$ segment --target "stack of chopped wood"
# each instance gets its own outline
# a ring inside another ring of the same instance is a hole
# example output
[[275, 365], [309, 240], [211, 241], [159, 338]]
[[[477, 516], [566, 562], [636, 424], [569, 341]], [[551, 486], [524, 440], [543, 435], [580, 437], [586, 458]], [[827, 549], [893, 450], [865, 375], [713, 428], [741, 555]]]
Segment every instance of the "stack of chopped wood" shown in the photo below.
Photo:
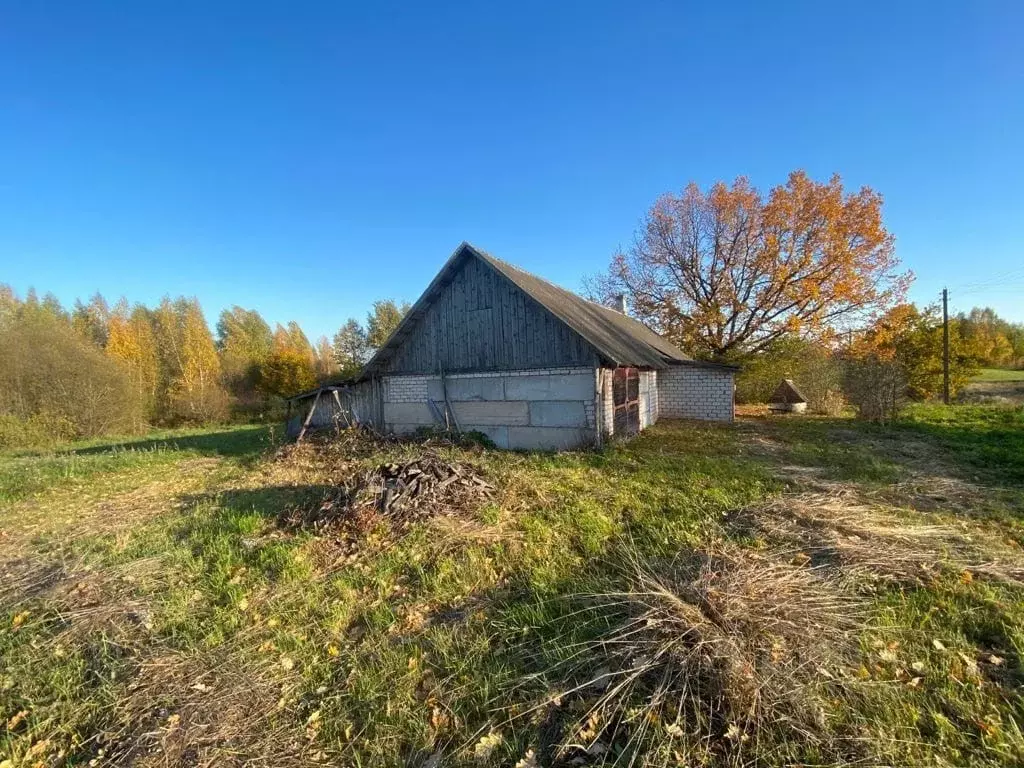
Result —
[[404, 464], [386, 463], [370, 474], [365, 489], [374, 493], [374, 500], [379, 511], [389, 516], [414, 517], [449, 513], [456, 510], [467, 501], [476, 501], [489, 496], [494, 490], [492, 485], [483, 479], [478, 469], [471, 465], [445, 461], [436, 456], [429, 455]]
[[427, 453], [416, 459], [402, 463], [389, 462], [351, 477], [324, 498], [318, 507], [288, 511], [283, 521], [291, 527], [311, 528], [319, 530], [340, 524], [344, 527], [365, 529], [382, 518], [393, 528], [404, 529], [412, 522], [428, 517], [470, 511], [493, 496], [494, 488], [484, 477], [480, 469], [470, 464], [449, 461], [433, 453]]

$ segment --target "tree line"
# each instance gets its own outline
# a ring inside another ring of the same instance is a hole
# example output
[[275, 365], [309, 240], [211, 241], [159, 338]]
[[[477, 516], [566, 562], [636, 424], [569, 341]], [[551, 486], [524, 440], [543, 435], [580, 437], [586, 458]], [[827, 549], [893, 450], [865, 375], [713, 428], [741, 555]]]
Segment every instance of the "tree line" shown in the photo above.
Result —
[[9, 286], [0, 284], [0, 444], [12, 445], [140, 431], [152, 425], [200, 424], [263, 415], [282, 399], [324, 383], [354, 375], [374, 349], [384, 343], [409, 307], [390, 299], [375, 302], [364, 324], [351, 317], [332, 339], [322, 336], [313, 344], [296, 321], [272, 326], [255, 310], [234, 306], [221, 313], [212, 332], [197, 298], [165, 298], [154, 308], [122, 299], [111, 305], [99, 293], [66, 309], [52, 293], [41, 298], [31, 289], [23, 299]]
[[[737, 401], [766, 402], [782, 378], [796, 378], [817, 410], [838, 411], [850, 403], [868, 418], [889, 418], [906, 399], [927, 399], [941, 393], [943, 376], [943, 322], [937, 306], [918, 307], [905, 300], [913, 275], [900, 269], [893, 235], [884, 227], [881, 195], [867, 187], [848, 192], [837, 175], [822, 183], [797, 170], [783, 183], [763, 193], [742, 177], [731, 184], [719, 182], [704, 190], [692, 182], [680, 193], [660, 196], [642, 220], [631, 246], [614, 255], [607, 271], [588, 281], [591, 298], [613, 306], [617, 296], [624, 295], [634, 315], [696, 358], [739, 365]], [[1006, 322], [989, 308], [977, 308], [950, 320], [951, 388], [955, 395], [978, 367], [1024, 366], [1024, 324]]]

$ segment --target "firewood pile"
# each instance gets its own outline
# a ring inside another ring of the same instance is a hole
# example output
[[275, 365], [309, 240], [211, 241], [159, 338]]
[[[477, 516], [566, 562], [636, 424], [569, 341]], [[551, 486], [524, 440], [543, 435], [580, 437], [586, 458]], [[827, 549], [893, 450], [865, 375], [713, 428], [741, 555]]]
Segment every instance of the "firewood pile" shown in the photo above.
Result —
[[492, 497], [495, 489], [484, 477], [480, 469], [470, 464], [445, 460], [437, 454], [428, 453], [416, 459], [402, 463], [389, 462], [354, 475], [331, 491], [318, 506], [286, 512], [284, 521], [288, 526], [319, 531], [336, 526], [364, 529], [383, 519], [393, 528], [403, 530], [414, 522], [428, 517], [455, 514], [461, 511], [472, 510]]

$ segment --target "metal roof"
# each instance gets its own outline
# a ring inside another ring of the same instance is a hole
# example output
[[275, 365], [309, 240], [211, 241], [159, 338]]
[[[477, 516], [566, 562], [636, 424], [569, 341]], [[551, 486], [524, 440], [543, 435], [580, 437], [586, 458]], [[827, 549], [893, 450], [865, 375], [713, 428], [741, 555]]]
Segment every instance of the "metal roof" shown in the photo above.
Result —
[[387, 341], [365, 365], [360, 379], [380, 372], [384, 363], [409, 334], [426, 309], [450, 281], [468, 258], [477, 258], [507, 279], [590, 344], [607, 365], [652, 368], [658, 369], [677, 364], [733, 369], [732, 367], [696, 361], [643, 324], [627, 315], [588, 300], [501, 260], [464, 241], [454, 252]]

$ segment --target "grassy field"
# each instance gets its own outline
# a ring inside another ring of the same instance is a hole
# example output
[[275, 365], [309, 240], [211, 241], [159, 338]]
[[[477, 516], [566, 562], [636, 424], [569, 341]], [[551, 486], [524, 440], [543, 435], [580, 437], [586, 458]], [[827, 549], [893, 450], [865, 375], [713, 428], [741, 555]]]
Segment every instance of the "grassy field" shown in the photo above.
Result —
[[[245, 428], [169, 433], [117, 445], [89, 444], [55, 453], [0, 455], [0, 765], [218, 765], [459, 766], [900, 764], [1019, 765], [1024, 754], [1024, 408], [924, 405], [890, 428], [819, 418], [740, 419], [734, 426], [667, 422], [601, 452], [514, 455], [470, 446], [376, 442], [350, 433], [333, 444], [281, 448], [267, 429]], [[424, 457], [484, 478], [490, 487], [454, 484], [410, 518], [372, 512], [355, 483], [385, 465]]]
[[994, 369], [982, 369], [978, 375], [972, 380], [980, 382], [1017, 382], [1024, 381], [1024, 370]]
[[1024, 405], [1024, 371], [997, 369], [983, 369], [959, 395], [959, 399], [965, 403], [989, 405]]

